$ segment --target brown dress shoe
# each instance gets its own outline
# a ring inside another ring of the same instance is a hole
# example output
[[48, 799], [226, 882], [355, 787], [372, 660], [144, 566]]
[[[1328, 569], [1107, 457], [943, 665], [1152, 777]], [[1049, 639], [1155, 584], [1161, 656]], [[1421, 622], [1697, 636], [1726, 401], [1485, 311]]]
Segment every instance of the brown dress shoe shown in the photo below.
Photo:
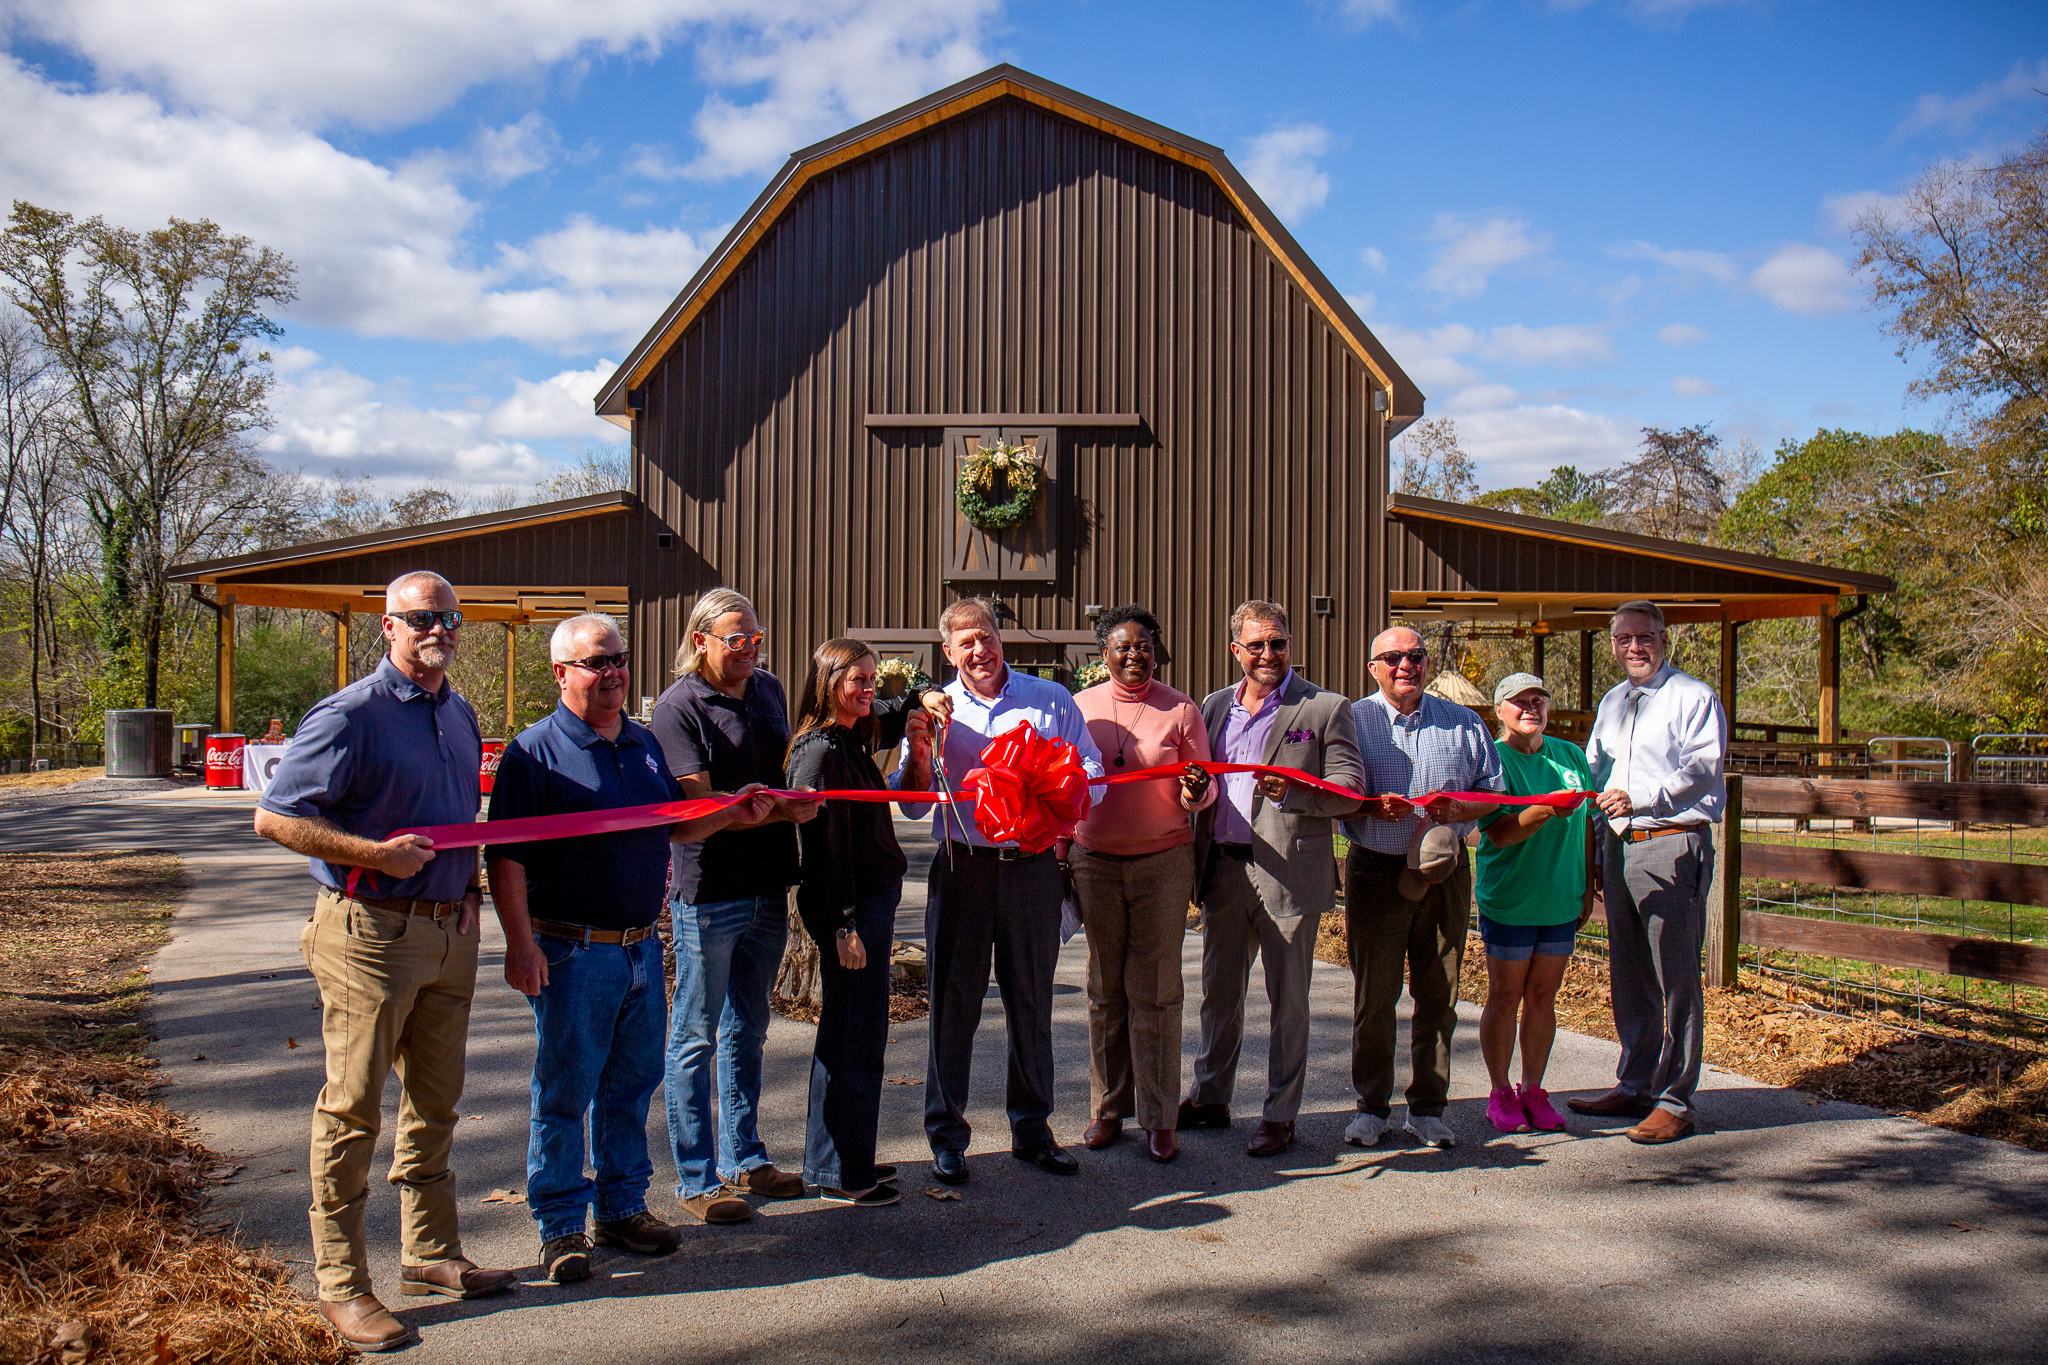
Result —
[[479, 1298], [506, 1290], [516, 1281], [516, 1273], [510, 1270], [478, 1268], [466, 1259], [458, 1258], [426, 1266], [402, 1266], [401, 1294], [412, 1296], [435, 1294], [457, 1299]]
[[753, 1216], [753, 1209], [745, 1200], [721, 1190], [698, 1195], [681, 1201], [681, 1207], [685, 1214], [704, 1224], [733, 1224], [747, 1222]]
[[1115, 1118], [1104, 1118], [1093, 1121], [1085, 1131], [1083, 1140], [1084, 1146], [1092, 1150], [1099, 1150], [1112, 1144], [1119, 1139], [1122, 1129], [1122, 1120]]
[[1189, 1099], [1183, 1099], [1178, 1108], [1176, 1127], [1181, 1130], [1208, 1128], [1228, 1129], [1232, 1124], [1228, 1104], [1198, 1104]]
[[1173, 1161], [1179, 1152], [1176, 1132], [1172, 1129], [1151, 1129], [1146, 1132], [1146, 1152], [1151, 1159], [1163, 1163]]
[[740, 1181], [725, 1181], [725, 1188], [733, 1194], [752, 1194], [773, 1199], [796, 1199], [804, 1196], [807, 1185], [800, 1174], [782, 1172], [771, 1163], [743, 1171]]
[[1694, 1133], [1694, 1125], [1687, 1119], [1660, 1108], [1654, 1110], [1642, 1122], [1627, 1130], [1626, 1135], [1632, 1142], [1644, 1145], [1657, 1145], [1677, 1141]]
[[412, 1344], [418, 1339], [415, 1331], [394, 1317], [374, 1295], [366, 1294], [344, 1301], [319, 1300], [318, 1308], [335, 1332], [348, 1344], [363, 1352], [385, 1352]]
[[1593, 1099], [1567, 1098], [1567, 1105], [1574, 1112], [1590, 1116], [1639, 1118], [1649, 1113], [1653, 1107], [1646, 1102], [1616, 1089]]
[[1248, 1155], [1256, 1157], [1276, 1156], [1287, 1150], [1293, 1139], [1295, 1125], [1293, 1121], [1279, 1122], [1261, 1120], [1250, 1143], [1246, 1149]]

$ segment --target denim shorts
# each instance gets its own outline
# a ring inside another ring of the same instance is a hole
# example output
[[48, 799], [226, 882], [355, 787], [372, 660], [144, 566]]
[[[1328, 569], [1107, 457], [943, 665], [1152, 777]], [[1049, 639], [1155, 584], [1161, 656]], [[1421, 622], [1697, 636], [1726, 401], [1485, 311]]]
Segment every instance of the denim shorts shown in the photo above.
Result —
[[1502, 924], [1480, 913], [1479, 930], [1489, 957], [1504, 961], [1528, 961], [1534, 954], [1568, 956], [1573, 952], [1577, 933], [1577, 920], [1551, 925], [1524, 925]]

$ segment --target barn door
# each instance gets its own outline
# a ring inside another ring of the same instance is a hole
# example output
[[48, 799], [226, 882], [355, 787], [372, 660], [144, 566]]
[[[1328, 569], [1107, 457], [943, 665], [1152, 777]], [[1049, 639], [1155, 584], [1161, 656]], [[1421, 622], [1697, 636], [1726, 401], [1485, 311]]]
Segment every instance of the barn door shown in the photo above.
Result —
[[[1059, 480], [1057, 428], [945, 428], [944, 439], [950, 476], [944, 485], [947, 502], [946, 580], [958, 582], [1051, 582], [1057, 579], [1057, 501]], [[952, 499], [960, 465], [983, 447], [1000, 441], [1032, 449], [1040, 457], [1042, 494], [1032, 520], [1014, 530], [992, 534], [969, 524]]]

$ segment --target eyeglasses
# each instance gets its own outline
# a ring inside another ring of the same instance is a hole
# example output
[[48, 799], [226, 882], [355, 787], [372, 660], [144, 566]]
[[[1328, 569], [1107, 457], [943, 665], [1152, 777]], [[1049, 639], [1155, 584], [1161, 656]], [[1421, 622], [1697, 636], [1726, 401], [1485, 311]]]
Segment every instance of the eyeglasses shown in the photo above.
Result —
[[1398, 667], [1404, 662], [1420, 667], [1426, 663], [1428, 656], [1426, 649], [1415, 648], [1405, 651], [1389, 651], [1373, 656], [1373, 661], [1391, 670]]
[[1287, 652], [1289, 644], [1289, 637], [1275, 637], [1245, 642], [1234, 642], [1247, 653], [1260, 654], [1264, 653], [1279, 654]]
[[438, 621], [448, 630], [460, 629], [464, 614], [459, 610], [410, 610], [389, 614], [402, 621], [414, 632], [425, 633]]
[[596, 655], [583, 659], [560, 661], [567, 665], [582, 668], [595, 673], [601, 673], [608, 669], [626, 670], [630, 655], [626, 651], [618, 653]]
[[1615, 644], [1622, 647], [1638, 646], [1647, 647], [1655, 644], [1661, 636], [1661, 632], [1653, 633], [1631, 634], [1615, 633], [1612, 637]]
[[707, 638], [719, 640], [727, 649], [735, 652], [759, 647], [764, 640], [766, 633], [764, 629], [757, 629], [751, 633], [736, 632], [722, 636], [708, 635]]

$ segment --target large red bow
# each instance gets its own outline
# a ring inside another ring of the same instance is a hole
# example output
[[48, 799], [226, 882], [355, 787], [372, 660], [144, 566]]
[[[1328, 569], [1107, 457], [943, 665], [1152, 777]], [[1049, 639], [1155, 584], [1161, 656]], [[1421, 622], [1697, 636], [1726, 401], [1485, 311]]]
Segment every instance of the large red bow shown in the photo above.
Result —
[[1040, 853], [1073, 828], [1089, 807], [1089, 778], [1073, 745], [1062, 739], [1041, 737], [1027, 721], [991, 741], [980, 754], [981, 767], [968, 772], [961, 785], [975, 795], [977, 827], [992, 844], [1014, 840], [1025, 852]]

